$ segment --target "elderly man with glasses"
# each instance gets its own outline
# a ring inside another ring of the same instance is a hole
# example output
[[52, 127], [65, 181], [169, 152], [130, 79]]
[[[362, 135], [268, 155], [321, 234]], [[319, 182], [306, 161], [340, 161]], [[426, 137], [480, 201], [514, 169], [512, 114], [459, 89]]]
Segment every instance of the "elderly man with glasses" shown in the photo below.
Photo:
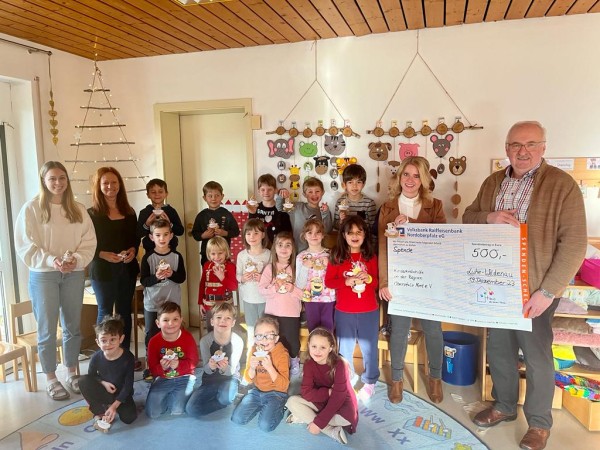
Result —
[[560, 296], [580, 266], [585, 254], [587, 242], [585, 209], [581, 192], [575, 180], [563, 171], [548, 164], [543, 158], [546, 148], [546, 131], [539, 122], [517, 122], [508, 131], [505, 147], [511, 165], [505, 170], [494, 173], [485, 180], [474, 202], [465, 211], [462, 223], [481, 224], [509, 224], [516, 226], [525, 222], [528, 227], [528, 282], [531, 298], [523, 307], [524, 315], [532, 319], [532, 331], [493, 329], [489, 332], [487, 352], [493, 387], [492, 394], [496, 401], [493, 406], [477, 414], [472, 421], [480, 427], [491, 427], [503, 421], [511, 421], [517, 419], [517, 403], [519, 392], [519, 349], [522, 350], [526, 368], [526, 396], [523, 410], [529, 427], [520, 444], [520, 448], [532, 450], [543, 449], [546, 445], [552, 424], [551, 408], [554, 391], [554, 368], [551, 348], [553, 337], [551, 323]]

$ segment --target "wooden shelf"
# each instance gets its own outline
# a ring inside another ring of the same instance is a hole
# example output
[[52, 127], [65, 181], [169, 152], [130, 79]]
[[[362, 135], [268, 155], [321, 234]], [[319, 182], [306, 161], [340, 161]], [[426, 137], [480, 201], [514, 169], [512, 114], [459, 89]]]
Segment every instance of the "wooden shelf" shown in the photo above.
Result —
[[[484, 328], [484, 334], [481, 349], [481, 364], [480, 368], [482, 375], [482, 399], [485, 401], [493, 400], [491, 395], [492, 387], [492, 383], [487, 362], [487, 328]], [[600, 372], [577, 367], [573, 369], [560, 370], [559, 372], [569, 375], [580, 376], [600, 381]], [[576, 318], [584, 320], [592, 318], [596, 319], [600, 319], [600, 311], [594, 310], [588, 310], [586, 314], [575, 314], [555, 313], [555, 317], [559, 317]], [[567, 297], [567, 290], [591, 291], [599, 290], [597, 287], [591, 286], [580, 280], [577, 280], [574, 285], [569, 285], [563, 296]], [[561, 408], [565, 395], [569, 395], [556, 387], [552, 408]], [[525, 382], [524, 373], [522, 373], [522, 377], [520, 381], [519, 404], [523, 404], [525, 393]], [[569, 407], [577, 403], [578, 410], [585, 411], [588, 416], [588, 407], [578, 398], [569, 402]], [[598, 417], [600, 406], [596, 405], [592, 405], [594, 414], [595, 426], [598, 426]], [[575, 413], [574, 414], [588, 429], [592, 429]]]

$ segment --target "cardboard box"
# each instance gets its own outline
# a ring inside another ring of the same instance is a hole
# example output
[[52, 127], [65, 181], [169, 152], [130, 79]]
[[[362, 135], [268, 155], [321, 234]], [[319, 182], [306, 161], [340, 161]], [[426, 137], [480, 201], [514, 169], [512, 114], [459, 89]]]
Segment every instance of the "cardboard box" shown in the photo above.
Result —
[[600, 431], [600, 402], [593, 402], [584, 398], [573, 396], [568, 392], [563, 391], [563, 407], [577, 418], [585, 428], [591, 431]]

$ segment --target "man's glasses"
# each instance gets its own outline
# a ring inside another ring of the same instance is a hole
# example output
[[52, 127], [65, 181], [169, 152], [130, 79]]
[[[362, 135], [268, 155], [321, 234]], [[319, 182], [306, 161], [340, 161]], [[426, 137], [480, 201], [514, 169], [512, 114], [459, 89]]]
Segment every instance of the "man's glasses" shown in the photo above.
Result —
[[278, 335], [274, 333], [269, 333], [271, 334], [256, 334], [254, 337], [256, 341], [260, 341], [264, 340], [273, 341]]
[[511, 143], [507, 143], [506, 145], [507, 149], [508, 149], [513, 152], [517, 152], [521, 150], [521, 148], [525, 148], [528, 152], [534, 150], [542, 144], [546, 142], [544, 141], [540, 141], [538, 142], [528, 142], [524, 144], [518, 143], [517, 142]]

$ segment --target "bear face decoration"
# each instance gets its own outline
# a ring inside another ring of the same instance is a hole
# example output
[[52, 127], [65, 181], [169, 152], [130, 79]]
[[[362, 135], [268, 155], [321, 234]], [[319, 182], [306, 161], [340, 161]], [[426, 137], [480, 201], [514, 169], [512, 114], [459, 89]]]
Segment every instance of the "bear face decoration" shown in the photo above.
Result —
[[314, 142], [300, 142], [299, 145], [299, 152], [301, 156], [308, 157], [313, 157], [317, 154], [318, 150], [316, 141], [312, 141]]
[[289, 138], [288, 140], [284, 139], [270, 140], [269, 139], [267, 143], [269, 148], [269, 157], [280, 157], [285, 159], [289, 159], [293, 155], [294, 151], [294, 138]]
[[419, 144], [415, 143], [400, 143], [399, 146], [399, 155], [401, 160], [403, 160], [408, 157], [414, 156], [418, 156], [418, 152]]
[[385, 143], [378, 141], [380, 142], [373, 142], [368, 144], [369, 152], [369, 157], [376, 161], [384, 161], [388, 159], [389, 153], [391, 150], [391, 143]]
[[436, 135], [431, 135], [430, 140], [433, 144], [433, 151], [438, 157], [443, 158], [447, 154], [450, 149], [452, 140], [453, 140], [454, 136], [449, 134], [442, 138]]
[[330, 154], [336, 156], [341, 154], [345, 151], [346, 145], [343, 135], [335, 135], [334, 136], [326, 135], [325, 138], [324, 149]]
[[385, 165], [387, 166], [392, 176], [395, 176], [397, 173], [399, 169], [399, 167], [401, 163], [398, 161], [385, 161], [384, 164]]
[[315, 172], [320, 175], [322, 175], [326, 174], [328, 170], [329, 158], [330, 157], [324, 156], [320, 156], [312, 158], [315, 160]]
[[461, 157], [456, 159], [452, 157], [449, 158], [449, 169], [452, 174], [456, 176], [462, 175], [466, 170], [466, 158], [467, 157], [463, 156]]

